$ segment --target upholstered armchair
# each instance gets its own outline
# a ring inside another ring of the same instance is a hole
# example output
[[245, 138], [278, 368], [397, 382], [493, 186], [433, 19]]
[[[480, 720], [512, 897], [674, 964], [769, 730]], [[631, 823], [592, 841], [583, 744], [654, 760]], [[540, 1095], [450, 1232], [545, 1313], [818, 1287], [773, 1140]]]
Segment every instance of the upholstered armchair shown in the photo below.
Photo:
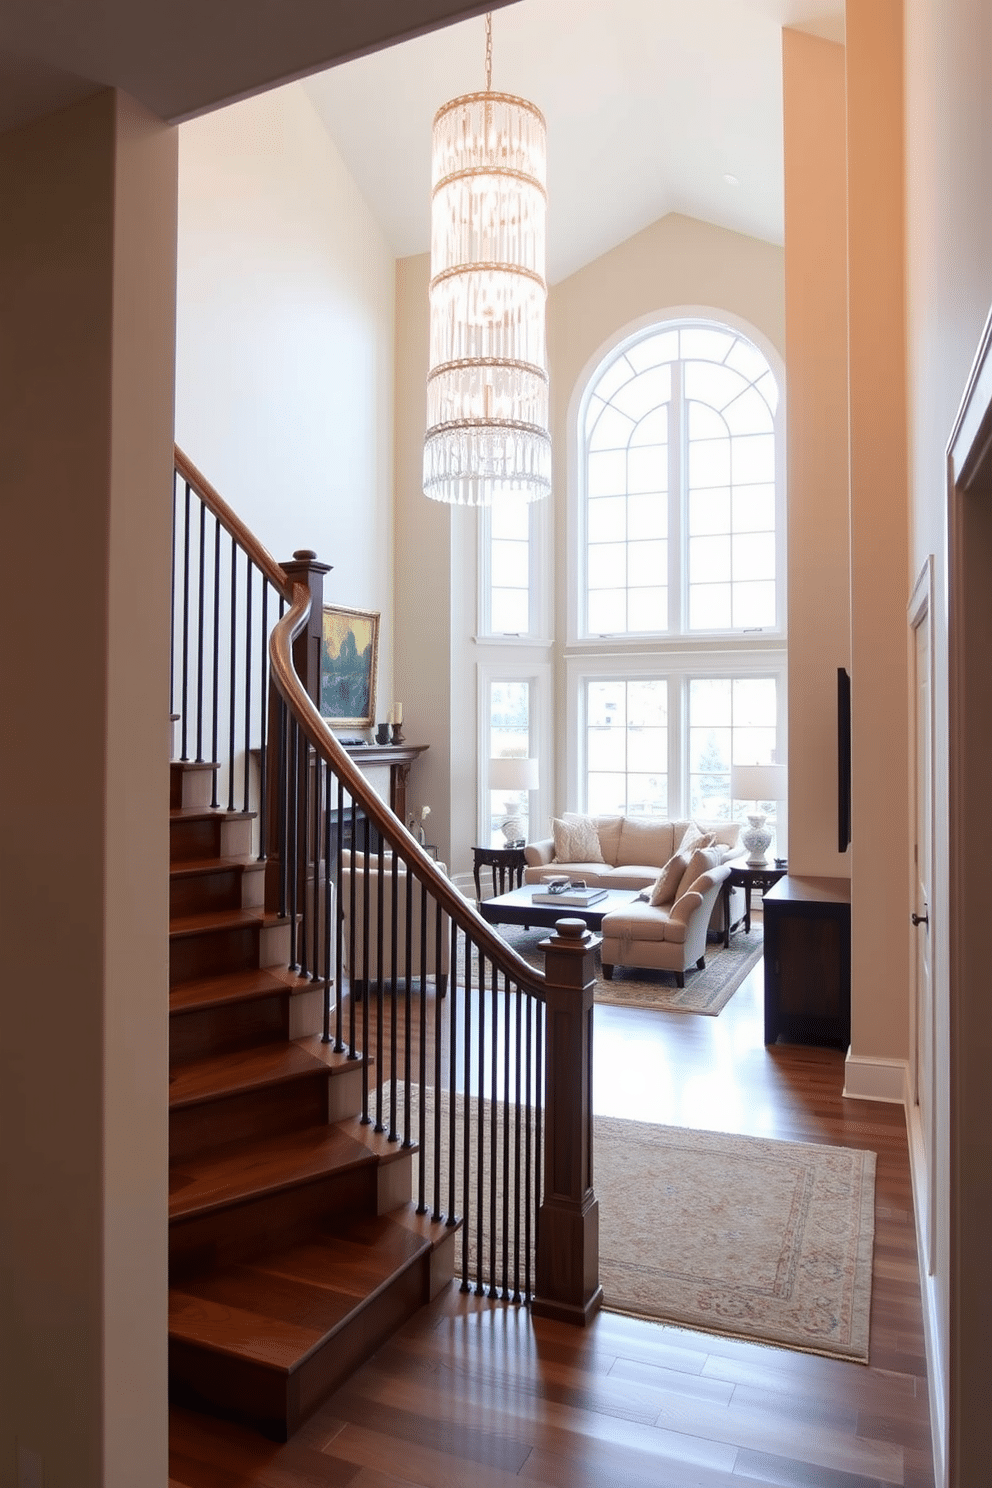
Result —
[[714, 904], [731, 869], [726, 865], [717, 865], [702, 873], [669, 905], [655, 906], [639, 900], [620, 910], [604, 916], [601, 929], [603, 937], [601, 952], [603, 975], [609, 980], [616, 964], [673, 971], [678, 987], [685, 987], [685, 971], [692, 967], [704, 969], [707, 933]]
[[[338, 899], [343, 923], [344, 965], [353, 991], [364, 991], [367, 985], [406, 978], [407, 869], [400, 859], [396, 875], [396, 964], [393, 963], [393, 855], [384, 854], [381, 903], [382, 931], [380, 936], [379, 855], [369, 854], [367, 875], [365, 854], [346, 854]], [[441, 913], [440, 960], [437, 953], [437, 903], [427, 894], [426, 976], [434, 981], [440, 996], [446, 995], [450, 950], [450, 918]], [[415, 878], [412, 887], [411, 941], [409, 976], [419, 982], [422, 968], [421, 939], [421, 885]], [[368, 939], [365, 943], [365, 908], [366, 886], [368, 890]], [[437, 864], [443, 873], [446, 865]]]

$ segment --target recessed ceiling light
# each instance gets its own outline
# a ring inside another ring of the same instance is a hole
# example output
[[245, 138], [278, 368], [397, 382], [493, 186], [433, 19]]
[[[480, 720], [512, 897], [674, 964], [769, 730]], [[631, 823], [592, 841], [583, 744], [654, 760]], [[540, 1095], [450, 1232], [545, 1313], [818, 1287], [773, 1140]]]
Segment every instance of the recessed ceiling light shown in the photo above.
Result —
[[740, 185], [740, 181], [738, 177], [731, 173], [725, 173], [723, 176], [725, 183], [732, 187], [737, 187]]

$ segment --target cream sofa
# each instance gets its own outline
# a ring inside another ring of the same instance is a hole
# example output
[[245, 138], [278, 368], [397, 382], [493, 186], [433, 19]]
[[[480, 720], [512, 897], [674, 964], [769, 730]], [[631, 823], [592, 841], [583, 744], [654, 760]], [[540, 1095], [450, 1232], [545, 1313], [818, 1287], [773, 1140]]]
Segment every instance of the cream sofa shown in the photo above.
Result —
[[603, 937], [601, 951], [603, 975], [610, 980], [616, 965], [672, 971], [680, 988], [685, 986], [685, 972], [693, 966], [700, 970], [704, 969], [707, 934], [714, 905], [720, 903], [722, 887], [731, 870], [728, 864], [717, 864], [718, 852], [702, 850], [695, 854], [685, 876], [694, 875], [688, 887], [680, 886], [673, 900], [658, 907], [637, 899], [628, 906], [604, 916], [601, 929]]
[[[551, 873], [566, 873], [573, 878], [583, 878], [590, 886], [641, 891], [652, 888], [660, 870], [676, 852], [690, 828], [695, 827], [701, 832], [714, 832], [720, 864], [746, 856], [739, 840], [740, 826], [734, 822], [712, 823], [612, 815], [581, 818], [574, 814], [565, 814], [564, 823], [589, 821], [595, 825], [600, 860], [566, 861], [556, 858], [554, 837], [527, 844], [524, 849], [524, 883], [538, 883]], [[724, 932], [723, 894], [716, 893], [707, 929], [722, 936]], [[744, 890], [735, 887], [730, 894], [730, 922], [733, 926], [743, 917], [745, 906]]]

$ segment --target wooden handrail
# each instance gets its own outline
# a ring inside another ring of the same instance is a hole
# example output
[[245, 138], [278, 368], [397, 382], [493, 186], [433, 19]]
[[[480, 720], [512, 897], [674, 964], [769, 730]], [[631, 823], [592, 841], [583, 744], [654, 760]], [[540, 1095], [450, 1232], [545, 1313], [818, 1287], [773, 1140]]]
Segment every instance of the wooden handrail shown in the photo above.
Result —
[[429, 886], [432, 897], [459, 927], [470, 934], [476, 945], [506, 974], [528, 992], [543, 998], [546, 976], [517, 954], [455, 889], [432, 858], [375, 792], [331, 731], [300, 682], [292, 660], [292, 644], [308, 619], [312, 599], [306, 586], [295, 583], [288, 610], [273, 628], [268, 645], [273, 682], [309, 742], [342, 782], [349, 793], [360, 801], [364, 812], [383, 837], [396, 842], [401, 857], [411, 866], [416, 865], [418, 877]]
[[287, 601], [291, 601], [293, 586], [286, 572], [179, 447], [174, 446], [174, 469], [246, 553], [251, 562], [269, 581]]

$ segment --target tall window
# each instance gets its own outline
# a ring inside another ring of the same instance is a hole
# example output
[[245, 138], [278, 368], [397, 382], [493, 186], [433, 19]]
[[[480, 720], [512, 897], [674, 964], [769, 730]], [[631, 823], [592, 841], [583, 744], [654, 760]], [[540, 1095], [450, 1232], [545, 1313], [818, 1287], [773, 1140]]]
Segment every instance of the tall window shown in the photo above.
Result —
[[[495, 680], [489, 683], [490, 761], [508, 759], [524, 760], [531, 756], [531, 701], [532, 683], [526, 679], [514, 680]], [[490, 789], [490, 803], [489, 840], [492, 845], [504, 845], [505, 839], [501, 824], [509, 817], [520, 821], [521, 836], [528, 837], [530, 806], [530, 791], [521, 787], [506, 789]]]
[[695, 319], [660, 323], [627, 339], [598, 368], [584, 394], [578, 424], [577, 537], [569, 691], [579, 728], [572, 751], [575, 804], [593, 812], [725, 820], [741, 815], [743, 804], [730, 799], [732, 764], [785, 762], [784, 504], [777, 458], [778, 386], [767, 357], [746, 335], [727, 325]]
[[764, 354], [744, 336], [723, 326], [688, 323], [656, 328], [621, 349], [600, 372], [587, 394], [583, 434], [584, 508], [584, 636], [695, 634], [775, 630], [780, 625], [777, 590], [775, 413], [778, 387]]

